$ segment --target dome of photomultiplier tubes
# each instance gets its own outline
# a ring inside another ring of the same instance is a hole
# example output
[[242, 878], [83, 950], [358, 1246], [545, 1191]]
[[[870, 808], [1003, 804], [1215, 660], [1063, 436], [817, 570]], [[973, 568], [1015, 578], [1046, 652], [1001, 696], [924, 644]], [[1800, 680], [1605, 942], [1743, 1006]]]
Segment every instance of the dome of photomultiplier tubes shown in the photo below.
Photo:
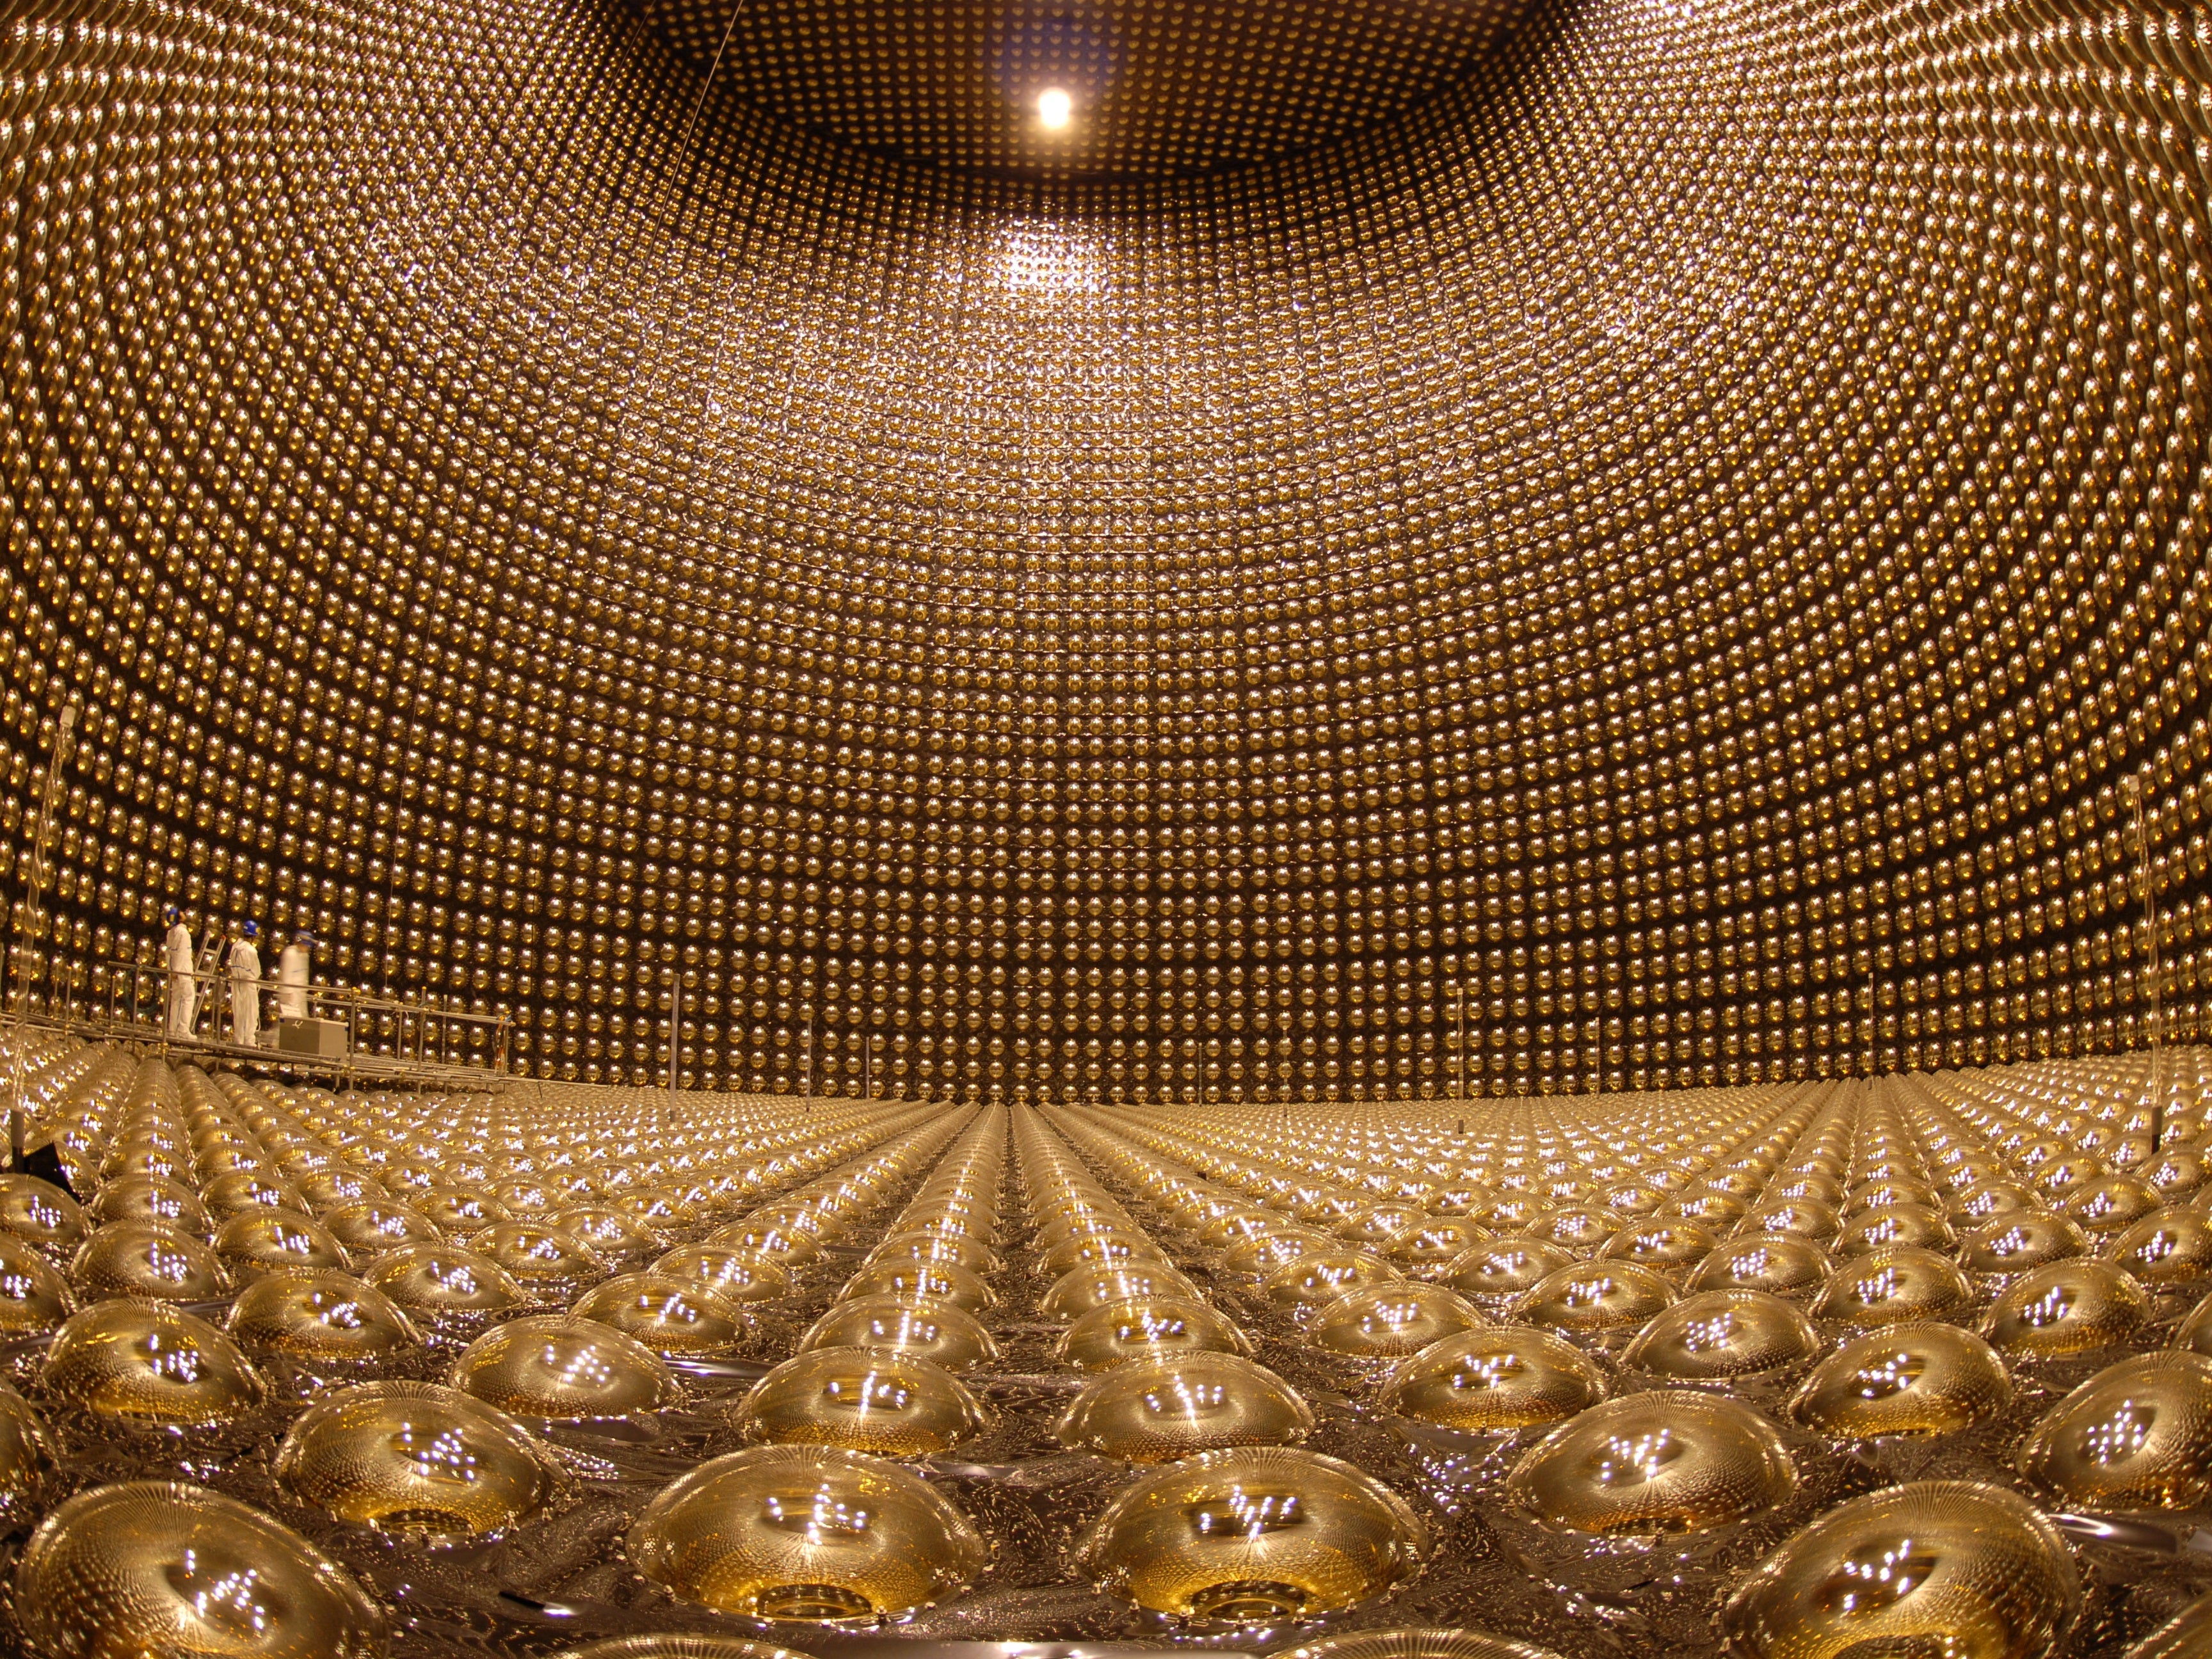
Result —
[[[320, 1088], [30, 1029], [0, 1035], [0, 1060], [70, 1188], [15, 1175], [0, 1191], [0, 1516], [21, 1542], [0, 1606], [0, 1650], [82, 1659], [84, 1636], [217, 1653], [653, 1655], [805, 1659], [890, 1626], [904, 1638], [1109, 1643], [1141, 1626], [1187, 1643], [1281, 1655], [1337, 1647], [1410, 1659], [1594, 1659], [1632, 1626], [1655, 1654], [1843, 1653], [1936, 1640], [2000, 1659], [2118, 1659], [2212, 1592], [2212, 1563], [2179, 1548], [2212, 1489], [2212, 1260], [2184, 1247], [2212, 1206], [2203, 1048], [2102, 1056], [1856, 1079], [1553, 1099], [1053, 1109], [517, 1085], [475, 1092]], [[278, 1261], [238, 1248], [264, 1216], [325, 1242], [337, 1263]], [[1923, 1212], [1947, 1223], [1896, 1243], [1868, 1218]], [[338, 1224], [367, 1206], [408, 1213], [399, 1234]], [[2041, 1243], [1993, 1255], [1985, 1216]]]
[[1559, 3], [1421, 11], [1338, 32], [1315, 9], [1113, 4], [1118, 91], [1073, 125], [1084, 179], [1031, 173], [954, 56], [900, 76], [908, 6], [868, 8], [875, 46], [842, 59], [827, 7], [764, 6], [701, 103], [711, 9], [403, 0], [132, 7], [31, 3], [10, 13], [0, 72], [0, 876], [19, 877], [59, 708], [84, 706], [53, 843], [50, 995], [100, 1002], [116, 954], [149, 958], [161, 909], [314, 932], [325, 980], [507, 1014], [514, 1066], [547, 1079], [734, 1089], [1144, 1102], [1597, 1092], [1990, 1064], [2143, 1046], [2153, 931], [2165, 1036], [2197, 1032], [2206, 928], [2206, 115], [2212, 48], [2185, 10]]

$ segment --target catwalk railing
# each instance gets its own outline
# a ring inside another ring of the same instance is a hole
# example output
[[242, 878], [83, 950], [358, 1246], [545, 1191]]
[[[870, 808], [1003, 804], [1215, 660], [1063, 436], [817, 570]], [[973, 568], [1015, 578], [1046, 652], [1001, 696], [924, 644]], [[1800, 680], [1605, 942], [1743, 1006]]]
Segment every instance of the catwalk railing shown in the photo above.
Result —
[[[432, 1080], [507, 1075], [512, 1016], [375, 994], [344, 986], [282, 987], [268, 979], [252, 981], [260, 1014], [257, 1042], [242, 1043], [231, 1037], [230, 980], [217, 971], [178, 975], [157, 965], [113, 960], [46, 976], [46, 995], [15, 1013], [20, 1019], [95, 1036], [148, 1042], [213, 1056], [258, 1060], [293, 1069], [349, 1077]], [[346, 1036], [343, 1054], [324, 1054], [276, 1048], [277, 1024], [264, 1016], [289, 1005], [309, 1018], [341, 1025]], [[170, 1029], [171, 995], [181, 981], [189, 981], [194, 992], [193, 1013], [180, 1032]]]

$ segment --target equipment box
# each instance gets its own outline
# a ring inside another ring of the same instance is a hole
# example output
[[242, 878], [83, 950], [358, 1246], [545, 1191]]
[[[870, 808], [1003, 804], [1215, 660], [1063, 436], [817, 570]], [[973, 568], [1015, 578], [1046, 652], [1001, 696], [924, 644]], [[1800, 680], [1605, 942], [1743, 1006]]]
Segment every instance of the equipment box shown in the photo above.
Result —
[[283, 1018], [278, 1022], [277, 1047], [280, 1052], [296, 1054], [323, 1059], [343, 1059], [347, 1053], [346, 1028], [341, 1022], [315, 1018]]

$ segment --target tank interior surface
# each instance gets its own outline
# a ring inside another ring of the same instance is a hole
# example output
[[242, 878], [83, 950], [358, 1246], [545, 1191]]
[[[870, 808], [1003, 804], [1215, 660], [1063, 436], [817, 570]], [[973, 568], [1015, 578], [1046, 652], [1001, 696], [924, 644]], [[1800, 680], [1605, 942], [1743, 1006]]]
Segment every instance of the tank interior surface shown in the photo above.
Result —
[[0, 0], [0, 1653], [33, 1659], [2212, 1659], [2212, 14], [2132, 0]]

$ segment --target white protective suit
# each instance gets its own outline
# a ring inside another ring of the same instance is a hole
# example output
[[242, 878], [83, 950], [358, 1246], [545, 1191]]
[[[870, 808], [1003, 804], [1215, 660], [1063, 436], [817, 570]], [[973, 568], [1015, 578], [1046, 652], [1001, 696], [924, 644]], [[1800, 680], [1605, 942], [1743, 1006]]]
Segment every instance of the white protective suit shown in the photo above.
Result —
[[195, 964], [191, 933], [180, 919], [170, 926], [165, 939], [165, 966], [168, 975], [167, 1017], [167, 1036], [172, 1042], [191, 1039], [198, 1008], [197, 986], [192, 975]]
[[241, 938], [233, 944], [227, 963], [234, 1042], [242, 1046], [259, 1046], [259, 983], [261, 971], [257, 948], [251, 940]]
[[277, 975], [277, 1008], [280, 1019], [302, 1019], [307, 1017], [308, 1005], [307, 988], [310, 981], [310, 961], [308, 946], [296, 940], [284, 946], [280, 955]]

